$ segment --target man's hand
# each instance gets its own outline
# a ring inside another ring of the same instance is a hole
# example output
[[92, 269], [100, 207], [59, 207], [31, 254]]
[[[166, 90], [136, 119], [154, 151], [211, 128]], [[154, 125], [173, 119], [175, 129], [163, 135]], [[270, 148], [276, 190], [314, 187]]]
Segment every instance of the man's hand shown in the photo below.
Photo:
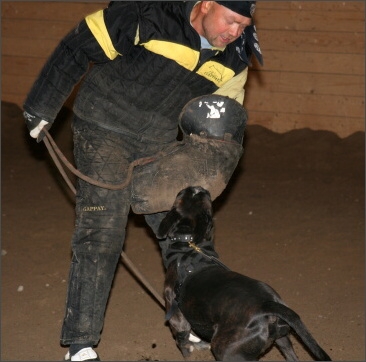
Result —
[[44, 129], [49, 130], [52, 124], [49, 122], [29, 113], [25, 111], [23, 114], [27, 126], [30, 132], [30, 136], [33, 138], [37, 139], [37, 142], [39, 142], [44, 138], [45, 134], [45, 133], [41, 131]]

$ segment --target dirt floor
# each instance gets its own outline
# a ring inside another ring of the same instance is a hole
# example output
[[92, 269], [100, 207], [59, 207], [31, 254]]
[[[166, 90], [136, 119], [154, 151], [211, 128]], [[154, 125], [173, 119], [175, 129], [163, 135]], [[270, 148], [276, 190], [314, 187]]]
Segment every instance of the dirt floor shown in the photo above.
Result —
[[[222, 261], [232, 269], [268, 283], [277, 290], [289, 306], [298, 313], [319, 343], [335, 361], [365, 361], [364, 301], [364, 249], [365, 241], [364, 148], [365, 134], [360, 132], [343, 139], [328, 131], [296, 130], [283, 134], [276, 134], [262, 127], [249, 124], [246, 132], [244, 156], [229, 186], [215, 202], [216, 246]], [[58, 344], [63, 315], [70, 255], [70, 241], [74, 223], [73, 197], [57, 171], [43, 143], [38, 144], [28, 137], [19, 107], [3, 102], [2, 107], [2, 302], [1, 361], [61, 361], [67, 350]], [[102, 339], [97, 350], [103, 361], [135, 361], [139, 360], [172, 361], [183, 360], [164, 321], [164, 312], [160, 306], [121, 263], [117, 271], [107, 311]], [[161, 293], [164, 275], [157, 245], [145, 226], [142, 217], [131, 215], [124, 251], [154, 287]], [[59, 116], [65, 120], [54, 125], [51, 132], [67, 156], [71, 157], [70, 117], [64, 112]], [[292, 338], [300, 360], [312, 360], [298, 341]], [[213, 360], [211, 352], [194, 352], [191, 360]], [[261, 360], [284, 360], [274, 347]]]

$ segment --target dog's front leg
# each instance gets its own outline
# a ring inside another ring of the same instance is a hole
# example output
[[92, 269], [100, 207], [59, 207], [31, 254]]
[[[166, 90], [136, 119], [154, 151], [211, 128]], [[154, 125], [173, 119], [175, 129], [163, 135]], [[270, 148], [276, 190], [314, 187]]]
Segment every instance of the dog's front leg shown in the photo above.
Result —
[[175, 300], [176, 296], [175, 289], [175, 284], [178, 278], [177, 271], [175, 265], [170, 265], [167, 270], [166, 275], [164, 293], [166, 308], [166, 318], [168, 321], [173, 335], [175, 339], [176, 343], [182, 354], [185, 358], [188, 357], [193, 350], [194, 349], [193, 344], [189, 339], [191, 328], [190, 324], [183, 315], [178, 306]]
[[170, 318], [169, 323], [177, 345], [181, 352], [184, 358], [188, 358], [191, 353], [194, 349], [194, 343], [189, 340], [190, 333], [191, 327], [189, 323], [183, 315], [181, 311], [177, 309], [176, 313]]

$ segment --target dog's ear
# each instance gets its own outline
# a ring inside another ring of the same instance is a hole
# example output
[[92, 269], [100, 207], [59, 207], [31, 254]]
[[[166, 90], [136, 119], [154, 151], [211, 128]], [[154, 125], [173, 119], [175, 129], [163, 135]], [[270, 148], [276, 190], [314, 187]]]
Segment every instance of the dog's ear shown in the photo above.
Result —
[[157, 237], [160, 238], [166, 238], [171, 230], [174, 228], [182, 217], [180, 213], [177, 212], [176, 208], [172, 208], [161, 222], [158, 229]]

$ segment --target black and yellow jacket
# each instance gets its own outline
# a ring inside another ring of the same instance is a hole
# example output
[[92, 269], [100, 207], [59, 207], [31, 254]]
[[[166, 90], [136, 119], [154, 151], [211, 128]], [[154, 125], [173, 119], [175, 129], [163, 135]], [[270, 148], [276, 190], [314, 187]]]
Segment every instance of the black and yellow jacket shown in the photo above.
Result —
[[80, 118], [117, 132], [134, 132], [147, 123], [156, 122], [168, 139], [176, 132], [179, 113], [185, 104], [191, 99], [204, 94], [217, 93], [230, 96], [242, 104], [244, 96], [244, 87], [250, 55], [250, 47], [240, 48], [237, 42], [230, 44], [224, 49], [211, 49], [201, 50], [200, 36], [190, 24], [190, 14], [195, 2], [116, 1], [110, 3], [108, 7], [88, 16], [62, 40], [47, 62], [25, 101], [24, 108], [27, 112], [52, 122], [74, 87], [86, 73], [74, 105], [74, 111]]

